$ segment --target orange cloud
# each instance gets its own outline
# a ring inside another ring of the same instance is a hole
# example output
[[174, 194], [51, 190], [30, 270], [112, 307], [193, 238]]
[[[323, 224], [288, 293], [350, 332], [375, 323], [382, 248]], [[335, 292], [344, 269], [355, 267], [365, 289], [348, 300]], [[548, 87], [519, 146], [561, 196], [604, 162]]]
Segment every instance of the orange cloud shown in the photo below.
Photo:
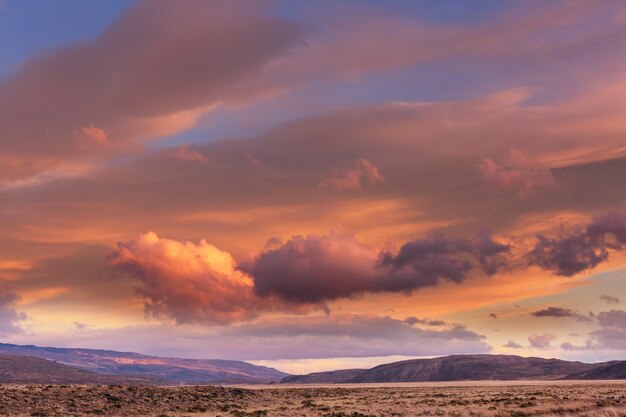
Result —
[[159, 318], [171, 318], [178, 323], [198, 322], [203, 323], [224, 323], [249, 320], [257, 316], [261, 311], [284, 310], [300, 313], [307, 311], [307, 306], [291, 306], [287, 303], [277, 302], [270, 297], [261, 300], [253, 291], [253, 281], [246, 275], [235, 268], [235, 263], [231, 255], [202, 240], [197, 244], [161, 238], [154, 233], [150, 232], [130, 241], [118, 243], [109, 260], [116, 276], [132, 278], [141, 284], [135, 291], [144, 301], [146, 314]]

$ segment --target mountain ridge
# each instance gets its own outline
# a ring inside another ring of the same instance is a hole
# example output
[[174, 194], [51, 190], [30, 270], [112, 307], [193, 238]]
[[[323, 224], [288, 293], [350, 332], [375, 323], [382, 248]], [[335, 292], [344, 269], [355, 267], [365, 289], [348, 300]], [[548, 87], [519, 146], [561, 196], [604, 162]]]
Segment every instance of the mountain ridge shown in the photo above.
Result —
[[31, 356], [102, 375], [109, 375], [157, 378], [167, 384], [177, 385], [182, 384], [234, 384], [243, 383], [258, 384], [276, 382], [289, 374], [267, 367], [254, 365], [247, 362], [217, 359], [189, 359], [164, 357], [145, 355], [133, 352], [123, 352], [99, 349], [75, 348], [43, 347], [32, 345], [19, 345], [0, 343], [0, 354]]
[[160, 385], [164, 383], [158, 379], [147, 377], [137, 377], [129, 375], [115, 375], [99, 374], [33, 356], [20, 355], [0, 354], [0, 382], [4, 383], [27, 384], [77, 384], [120, 385]]
[[339, 370], [302, 375], [291, 375], [280, 380], [282, 384], [347, 383], [423, 382], [438, 381], [491, 380], [527, 380], [531, 379], [546, 380], [579, 379], [626, 379], [626, 361], [614, 361], [591, 364], [575, 361], [568, 361], [552, 358], [524, 357], [513, 355], [501, 355], [479, 354], [477, 355], [453, 355], [428, 359], [414, 359], [389, 363], [362, 370]]

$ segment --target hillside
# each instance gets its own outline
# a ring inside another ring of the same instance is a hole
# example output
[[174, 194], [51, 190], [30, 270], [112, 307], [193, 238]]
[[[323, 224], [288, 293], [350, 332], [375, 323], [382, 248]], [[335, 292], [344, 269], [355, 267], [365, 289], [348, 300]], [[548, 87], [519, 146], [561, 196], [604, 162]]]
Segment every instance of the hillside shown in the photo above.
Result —
[[[542, 380], [565, 379], [608, 379], [623, 378], [621, 372], [626, 362], [593, 364], [552, 359], [536, 358], [532, 357], [528, 358], [510, 355], [454, 355], [438, 358], [409, 360], [380, 365], [370, 369], [325, 372], [284, 378], [280, 383], [372, 383], [395, 382], [450, 381], [475, 380]], [[608, 365], [612, 366], [602, 371]]]
[[277, 381], [288, 375], [272, 368], [254, 365], [241, 361], [168, 358], [144, 355], [138, 353], [91, 349], [42, 347], [27, 345], [0, 344], [0, 354], [25, 355], [44, 359], [98, 374], [143, 376], [163, 381], [168, 384], [215, 384], [238, 383], [267, 383]]
[[155, 379], [126, 376], [104, 375], [75, 368], [32, 356], [0, 354], [0, 383], [27, 384], [114, 384], [118, 385], [139, 384], [155, 384], [161, 382]]
[[301, 384], [315, 384], [338, 383], [349, 381], [357, 377], [361, 373], [365, 371], [364, 369], [344, 369], [346, 370], [341, 370], [322, 372], [311, 373], [306, 375], [291, 375], [284, 378], [280, 381], [282, 383]]
[[603, 380], [622, 379], [626, 379], [626, 361], [618, 361], [614, 362], [610, 362], [594, 368], [588, 371], [570, 375], [569, 375], [564, 379], [586, 379], [590, 380], [597, 379]]

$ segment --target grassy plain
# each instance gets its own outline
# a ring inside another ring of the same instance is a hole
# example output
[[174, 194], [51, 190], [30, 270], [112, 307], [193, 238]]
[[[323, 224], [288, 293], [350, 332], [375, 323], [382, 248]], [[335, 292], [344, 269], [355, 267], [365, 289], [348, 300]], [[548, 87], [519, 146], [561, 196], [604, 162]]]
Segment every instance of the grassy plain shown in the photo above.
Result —
[[496, 382], [358, 385], [354, 386], [269, 386], [249, 388], [235, 387], [193, 386], [171, 387], [136, 386], [14, 385], [0, 386], [0, 415], [49, 417], [56, 416], [157, 416], [161, 417], [200, 416], [222, 417], [283, 416], [357, 417], [372, 416], [398, 417], [405, 416], [492, 417], [561, 416], [626, 417], [626, 381], [561, 382]]

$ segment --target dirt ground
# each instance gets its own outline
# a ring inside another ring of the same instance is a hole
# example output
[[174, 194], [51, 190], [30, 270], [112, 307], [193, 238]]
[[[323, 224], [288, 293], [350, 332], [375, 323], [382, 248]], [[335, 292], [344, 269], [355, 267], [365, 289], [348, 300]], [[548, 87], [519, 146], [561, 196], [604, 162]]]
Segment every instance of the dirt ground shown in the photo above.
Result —
[[235, 387], [195, 386], [176, 387], [124, 386], [78, 386], [58, 385], [0, 386], [0, 415], [21, 416], [157, 416], [161, 417], [200, 416], [222, 417], [261, 416], [321, 416], [325, 417], [404, 416], [503, 416], [510, 417], [537, 416], [569, 416], [626, 417], [626, 381], [621, 383], [537, 385], [507, 385], [422, 386], [314, 387], [246, 389]]

